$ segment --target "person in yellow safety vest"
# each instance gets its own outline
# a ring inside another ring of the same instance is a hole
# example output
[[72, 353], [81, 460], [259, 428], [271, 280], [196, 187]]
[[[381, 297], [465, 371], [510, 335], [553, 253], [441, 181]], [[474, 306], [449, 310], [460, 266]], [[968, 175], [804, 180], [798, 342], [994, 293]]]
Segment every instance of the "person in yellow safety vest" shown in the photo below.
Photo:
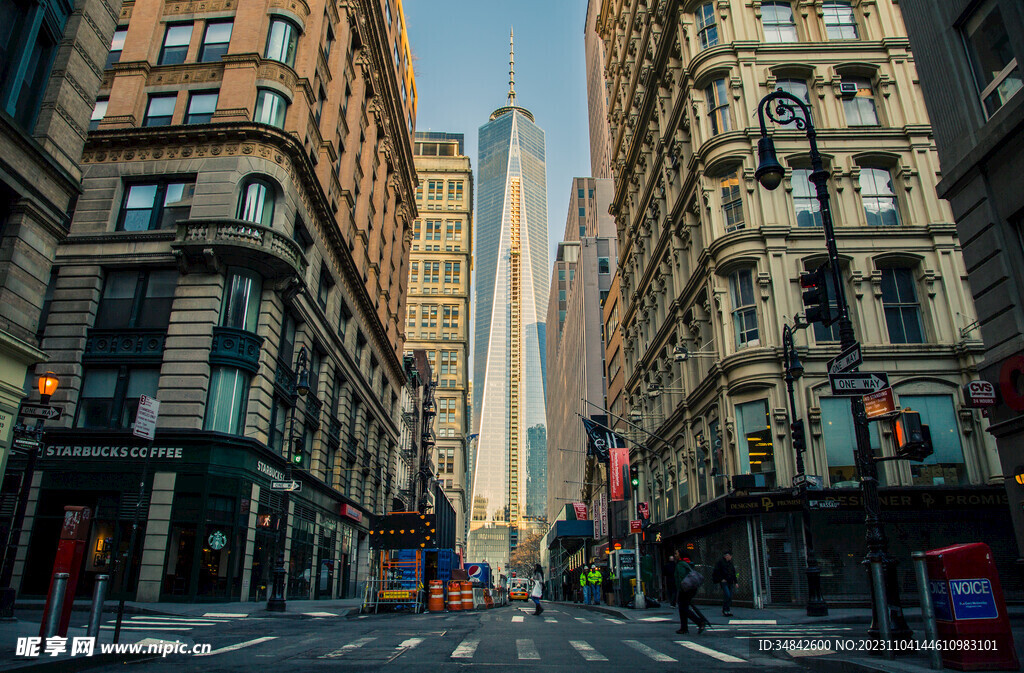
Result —
[[589, 587], [587, 581], [588, 575], [586, 565], [581, 568], [579, 581], [582, 595], [581, 597], [583, 604], [589, 604]]
[[591, 568], [588, 574], [588, 582], [591, 586], [592, 603], [595, 605], [600, 605], [601, 599], [601, 589], [602, 577], [601, 572], [597, 569], [596, 565], [591, 565]]

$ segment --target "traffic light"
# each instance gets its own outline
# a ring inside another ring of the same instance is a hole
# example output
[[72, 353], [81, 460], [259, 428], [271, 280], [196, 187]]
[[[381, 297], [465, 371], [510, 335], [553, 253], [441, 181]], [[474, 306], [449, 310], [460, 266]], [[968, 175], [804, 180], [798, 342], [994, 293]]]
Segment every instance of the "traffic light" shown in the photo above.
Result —
[[630, 467], [630, 483], [632, 488], [636, 489], [639, 484], [639, 477], [638, 466], [635, 465]]
[[304, 461], [304, 457], [305, 447], [303, 438], [300, 438], [293, 442], [293, 448], [291, 458], [292, 463], [296, 465], [302, 465]]
[[812, 271], [801, 273], [800, 280], [805, 318], [808, 323], [820, 323], [825, 326], [831, 325], [837, 318], [833, 313], [829, 297], [828, 280], [830, 269], [829, 264], [825, 264]]
[[795, 453], [801, 453], [806, 450], [806, 446], [803, 421], [800, 418], [791, 422], [791, 435]]
[[921, 424], [920, 413], [907, 409], [901, 411], [895, 422], [896, 440], [896, 455], [901, 458], [914, 461], [923, 461], [934, 452], [928, 426]]

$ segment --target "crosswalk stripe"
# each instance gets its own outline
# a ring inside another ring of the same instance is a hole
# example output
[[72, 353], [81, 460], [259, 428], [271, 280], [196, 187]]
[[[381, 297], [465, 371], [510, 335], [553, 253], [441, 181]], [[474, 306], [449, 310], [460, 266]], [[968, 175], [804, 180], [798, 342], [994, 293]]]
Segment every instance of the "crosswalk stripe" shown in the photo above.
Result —
[[205, 613], [202, 617], [217, 618], [243, 618], [248, 617], [248, 614], [242, 613]]
[[[157, 628], [153, 626], [133, 626], [123, 625], [120, 630], [139, 631], [185, 631], [192, 630], [192, 627], [165, 627]], [[102, 625], [100, 628], [104, 630], [115, 630], [115, 626]]]
[[728, 623], [731, 625], [777, 625], [777, 619], [730, 619]]
[[458, 645], [451, 655], [451, 658], [472, 658], [481, 640], [477, 638], [467, 638]]
[[678, 644], [686, 648], [706, 655], [725, 663], [745, 663], [745, 660], [690, 641], [674, 641]]
[[219, 618], [197, 617], [169, 616], [143, 615], [130, 616], [129, 620], [137, 621], [165, 621], [187, 623], [228, 623], [230, 619]]
[[[186, 621], [173, 621], [163, 620], [159, 621], [146, 619], [131, 619], [124, 623], [135, 625], [172, 626], [187, 626], [191, 627], [200, 626], [213, 626], [221, 622], [209, 621], [200, 622]], [[108, 620], [108, 623], [114, 624], [117, 620]]]
[[619, 624], [623, 623], [622, 620], [607, 617], [606, 616], [605, 621], [610, 622], [615, 624]]
[[317, 617], [335, 617], [339, 616], [335, 613], [325, 612], [307, 612], [302, 614], [306, 616]]
[[581, 617], [576, 617], [575, 619], [580, 622], [588, 624], [592, 622], [588, 619]]
[[657, 616], [653, 617], [642, 618], [638, 621], [653, 622], [673, 621], [672, 617], [663, 617]]
[[656, 661], [665, 662], [676, 662], [677, 660], [650, 647], [636, 640], [623, 640], [622, 642], [652, 659]]
[[207, 653], [201, 653], [195, 656], [211, 656], [241, 649], [275, 639], [277, 638], [273, 636], [265, 636], [262, 637], [213, 650]]
[[607, 661], [608, 659], [597, 651], [585, 641], [570, 640], [570, 644], [586, 661]]
[[518, 616], [513, 616], [511, 621], [514, 622], [523, 622], [525, 618], [521, 615], [516, 615]]
[[516, 643], [518, 654], [518, 659], [523, 660], [539, 660], [540, 656], [532, 640], [530, 639], [517, 639]]
[[550, 617], [547, 617], [543, 620], [547, 623], [557, 623], [558, 620], [554, 618]]
[[347, 644], [338, 649], [323, 655], [319, 658], [335, 658], [343, 655], [347, 652], [360, 647], [376, 639], [376, 637], [364, 637]]
[[409, 638], [398, 645], [397, 649], [411, 649], [423, 642], [424, 638]]

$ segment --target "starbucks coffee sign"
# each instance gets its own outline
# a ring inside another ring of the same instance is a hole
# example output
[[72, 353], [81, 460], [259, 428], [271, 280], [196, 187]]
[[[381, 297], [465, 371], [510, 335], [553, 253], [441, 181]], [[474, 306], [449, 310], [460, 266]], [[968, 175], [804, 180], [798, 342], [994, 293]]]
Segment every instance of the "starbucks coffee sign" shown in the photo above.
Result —
[[169, 459], [176, 460], [183, 458], [183, 448], [179, 447], [122, 446], [86, 446], [53, 445], [45, 447], [43, 458], [59, 459], [68, 458], [130, 459], [139, 458]]

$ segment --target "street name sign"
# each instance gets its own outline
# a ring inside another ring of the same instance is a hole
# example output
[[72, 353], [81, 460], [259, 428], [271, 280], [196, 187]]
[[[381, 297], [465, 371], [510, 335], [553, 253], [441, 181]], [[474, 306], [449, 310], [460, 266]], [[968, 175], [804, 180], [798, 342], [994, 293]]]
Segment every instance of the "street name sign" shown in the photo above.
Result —
[[55, 420], [60, 418], [62, 414], [62, 408], [53, 406], [26, 403], [21, 405], [19, 415], [24, 417], [41, 418], [47, 420]]
[[156, 399], [145, 395], [141, 395], [139, 402], [135, 424], [134, 423], [132, 434], [139, 437], [150, 440], [154, 440], [160, 402]]
[[863, 363], [860, 342], [853, 344], [853, 345], [828, 362], [828, 370], [829, 374], [833, 374], [847, 372]]
[[301, 491], [302, 483], [293, 479], [292, 481], [271, 481], [271, 490], [293, 492], [297, 492]]
[[867, 418], [872, 420], [888, 416], [896, 412], [896, 407], [892, 388], [888, 387], [873, 393], [864, 396], [863, 401]]
[[30, 451], [37, 450], [41, 447], [41, 443], [39, 440], [22, 437], [16, 437], [13, 441], [13, 446], [19, 449]]
[[861, 396], [878, 391], [889, 386], [889, 382], [887, 374], [883, 372], [849, 372], [847, 373], [829, 374], [829, 378], [832, 394], [836, 396]]

